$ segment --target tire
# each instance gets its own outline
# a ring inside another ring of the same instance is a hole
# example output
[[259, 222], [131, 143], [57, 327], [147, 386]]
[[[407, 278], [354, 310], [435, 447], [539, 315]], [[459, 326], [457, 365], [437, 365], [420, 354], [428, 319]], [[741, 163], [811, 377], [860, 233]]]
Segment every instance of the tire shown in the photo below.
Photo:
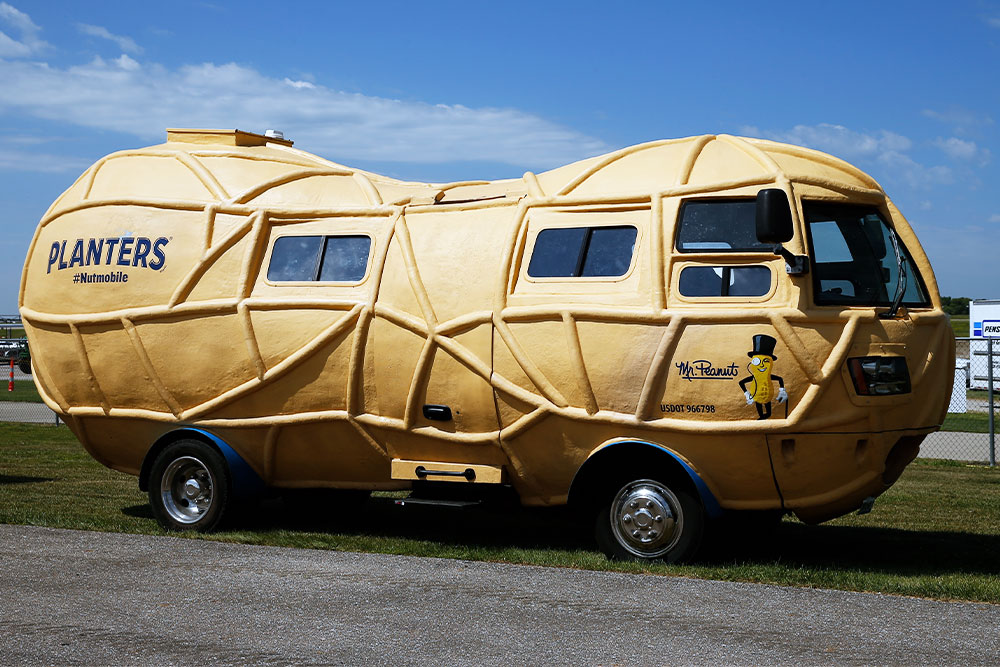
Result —
[[209, 532], [217, 528], [226, 516], [230, 494], [230, 478], [228, 468], [222, 456], [217, 450], [198, 440], [180, 440], [169, 445], [157, 455], [151, 467], [148, 492], [153, 514], [160, 525], [167, 530]]
[[17, 361], [17, 366], [22, 373], [30, 375], [32, 371], [30, 360], [22, 360]]
[[700, 547], [705, 525], [705, 513], [700, 501], [682, 485], [665, 483], [656, 479], [639, 478], [612, 485], [606, 501], [598, 511], [595, 523], [595, 533], [599, 547], [612, 560], [660, 561], [668, 563], [688, 562], [693, 559]]

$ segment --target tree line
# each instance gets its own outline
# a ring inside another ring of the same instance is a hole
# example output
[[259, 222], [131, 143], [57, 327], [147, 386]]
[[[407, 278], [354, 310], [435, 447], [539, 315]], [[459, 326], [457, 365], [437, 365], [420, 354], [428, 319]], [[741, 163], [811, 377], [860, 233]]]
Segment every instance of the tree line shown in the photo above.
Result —
[[968, 316], [969, 312], [969, 304], [971, 299], [967, 297], [953, 297], [941, 296], [942, 309], [951, 316], [962, 315]]

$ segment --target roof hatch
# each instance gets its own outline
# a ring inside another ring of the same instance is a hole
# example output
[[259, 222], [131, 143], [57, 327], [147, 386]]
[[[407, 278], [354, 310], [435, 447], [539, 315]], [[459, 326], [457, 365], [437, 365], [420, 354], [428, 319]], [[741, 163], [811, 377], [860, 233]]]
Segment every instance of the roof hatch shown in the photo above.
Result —
[[291, 147], [294, 141], [284, 139], [278, 132], [270, 131], [275, 136], [270, 136], [233, 129], [199, 129], [167, 128], [167, 142], [173, 142], [238, 146], [263, 146], [270, 143]]

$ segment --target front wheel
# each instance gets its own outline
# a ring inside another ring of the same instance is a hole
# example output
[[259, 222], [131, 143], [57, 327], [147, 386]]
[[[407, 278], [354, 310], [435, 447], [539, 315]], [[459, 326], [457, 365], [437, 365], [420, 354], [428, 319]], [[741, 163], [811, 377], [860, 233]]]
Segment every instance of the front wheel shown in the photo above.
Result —
[[668, 485], [658, 480], [645, 478], [614, 485], [610, 499], [599, 510], [596, 518], [595, 533], [600, 548], [609, 558], [632, 560], [656, 560], [672, 563], [690, 561], [699, 548], [704, 530], [704, 512], [700, 502], [685, 489], [677, 485]]
[[181, 440], [167, 446], [154, 460], [150, 473], [149, 496], [153, 514], [160, 525], [169, 530], [190, 530], [206, 532], [216, 529], [225, 515], [229, 498], [229, 480], [228, 469], [222, 456], [215, 449], [198, 440]]

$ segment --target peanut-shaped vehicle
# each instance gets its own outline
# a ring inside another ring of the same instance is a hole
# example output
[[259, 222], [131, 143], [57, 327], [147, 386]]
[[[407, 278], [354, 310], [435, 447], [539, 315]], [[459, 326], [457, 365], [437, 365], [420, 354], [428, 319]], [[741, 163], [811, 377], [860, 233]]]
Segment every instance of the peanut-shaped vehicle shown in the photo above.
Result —
[[953, 370], [954, 342], [927, 259], [907, 222], [874, 180], [849, 164], [820, 152], [762, 140], [711, 135], [643, 144], [521, 179], [433, 184], [402, 182], [336, 164], [299, 150], [284, 139], [238, 131], [169, 129], [166, 144], [112, 154], [93, 165], [55, 202], [40, 222], [26, 259], [19, 299], [39, 391], [98, 462], [138, 476], [159, 521], [169, 528], [211, 530], [253, 489], [322, 487], [365, 491], [411, 489], [418, 499], [476, 498], [505, 487], [527, 505], [573, 505], [593, 518], [598, 542], [609, 556], [685, 560], [695, 555], [707, 521], [725, 514], [791, 512], [812, 523], [865, 507], [892, 484], [944, 417]]

